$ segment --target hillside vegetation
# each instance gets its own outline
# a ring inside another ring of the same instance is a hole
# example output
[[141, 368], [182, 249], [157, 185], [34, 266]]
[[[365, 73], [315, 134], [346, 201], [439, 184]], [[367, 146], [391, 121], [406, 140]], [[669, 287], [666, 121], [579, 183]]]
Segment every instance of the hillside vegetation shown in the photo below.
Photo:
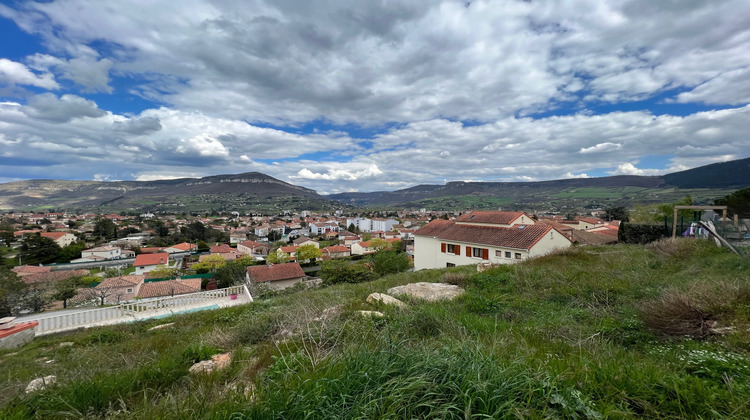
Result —
[[[676, 240], [645, 246], [577, 247], [558, 254], [480, 273], [469, 267], [391, 275], [370, 283], [339, 285], [274, 297], [244, 306], [38, 339], [16, 353], [0, 352], [0, 418], [142, 418], [147, 419], [342, 418], [750, 418], [750, 262], [703, 241]], [[446, 281], [464, 286], [467, 292], [455, 301], [430, 303], [405, 299], [407, 308], [369, 306], [364, 299], [372, 292], [384, 292], [391, 286], [420, 281]], [[194, 362], [224, 351], [234, 352], [231, 367], [202, 377], [187, 372]], [[23, 394], [31, 378], [57, 374], [58, 384], [36, 394]], [[326, 308], [342, 304], [339, 315], [318, 318]], [[362, 317], [357, 310], [380, 310], [384, 318]], [[149, 327], [174, 321], [174, 326], [148, 332]]]

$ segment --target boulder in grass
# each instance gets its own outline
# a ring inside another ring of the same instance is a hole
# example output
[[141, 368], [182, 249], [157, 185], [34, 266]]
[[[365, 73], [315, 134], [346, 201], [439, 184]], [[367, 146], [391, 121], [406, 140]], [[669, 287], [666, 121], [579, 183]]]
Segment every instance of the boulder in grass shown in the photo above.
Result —
[[379, 303], [387, 305], [394, 305], [400, 307], [406, 307], [407, 305], [403, 302], [387, 294], [379, 293], [372, 293], [367, 297], [366, 301], [371, 304], [375, 304]]
[[409, 284], [402, 286], [393, 287], [387, 290], [387, 293], [391, 295], [407, 295], [417, 299], [429, 301], [452, 300], [464, 293], [464, 290], [458, 286], [444, 283], [439, 283], [419, 282]]
[[369, 311], [362, 310], [358, 311], [358, 313], [363, 316], [374, 318], [383, 318], [385, 315], [383, 313], [376, 311]]
[[54, 375], [51, 375], [40, 378], [37, 378], [31, 381], [27, 386], [25, 390], [27, 394], [35, 392], [42, 390], [48, 386], [55, 384], [57, 377]]

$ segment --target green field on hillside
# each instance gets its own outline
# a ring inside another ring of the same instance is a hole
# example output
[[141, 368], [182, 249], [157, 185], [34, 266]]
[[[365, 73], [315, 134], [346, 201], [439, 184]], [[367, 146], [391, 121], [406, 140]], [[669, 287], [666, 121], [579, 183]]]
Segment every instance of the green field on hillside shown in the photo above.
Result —
[[[238, 307], [41, 338], [20, 349], [0, 351], [0, 418], [256, 419], [447, 418], [750, 418], [750, 262], [704, 241], [676, 240], [645, 246], [576, 247], [560, 253], [478, 273], [473, 266], [399, 274], [362, 284], [347, 284], [294, 292]], [[465, 287], [467, 293], [453, 301], [432, 303], [403, 298], [408, 308], [372, 306], [364, 302], [370, 292], [384, 292], [391, 286], [420, 281], [445, 281]], [[206, 376], [187, 373], [192, 363], [226, 351], [234, 353], [230, 368]], [[36, 394], [23, 393], [30, 379], [57, 374], [58, 384]], [[340, 315], [317, 319], [325, 309], [339, 305]], [[383, 318], [362, 317], [358, 310], [381, 310]], [[151, 327], [171, 321], [174, 326], [147, 332]]]

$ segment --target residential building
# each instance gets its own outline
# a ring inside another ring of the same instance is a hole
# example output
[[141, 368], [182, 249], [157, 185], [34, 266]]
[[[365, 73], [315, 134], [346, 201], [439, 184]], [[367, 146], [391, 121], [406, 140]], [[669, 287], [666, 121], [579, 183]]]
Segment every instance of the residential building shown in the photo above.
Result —
[[101, 299], [103, 296], [105, 304], [117, 304], [135, 300], [141, 286], [144, 284], [145, 276], [141, 275], [128, 275], [122, 276], [107, 278], [89, 291], [90, 299], [96, 298]]
[[73, 243], [77, 240], [76, 236], [68, 232], [41, 232], [41, 236], [51, 239], [59, 246], [62, 248], [69, 245]]
[[454, 221], [442, 220], [434, 220], [415, 232], [414, 257], [414, 265], [416, 270], [485, 263], [496, 264], [508, 264], [547, 254], [556, 250], [566, 248], [572, 245], [571, 240], [553, 227], [545, 224], [534, 224], [533, 219], [524, 213], [516, 212], [475, 212], [461, 216]]
[[247, 267], [246, 278], [249, 282], [265, 284], [274, 289], [279, 290], [289, 287], [304, 280], [305, 274], [300, 265], [296, 263], [272, 264]]
[[168, 265], [169, 261], [169, 254], [165, 252], [160, 253], [146, 254], [141, 254], [137, 255], [134, 263], [135, 269], [135, 274], [140, 275], [145, 274], [155, 269], [159, 266], [164, 265]]
[[201, 278], [196, 278], [194, 279], [186, 279], [166, 280], [143, 283], [138, 292], [137, 298], [144, 299], [162, 297], [168, 297], [185, 294], [201, 292]]
[[320, 244], [316, 241], [307, 237], [302, 237], [295, 239], [293, 242], [294, 246], [313, 245], [317, 248], [320, 248]]
[[85, 259], [89, 257], [94, 257], [97, 259], [109, 260], [113, 260], [122, 258], [122, 249], [118, 247], [112, 246], [107, 245], [88, 249], [81, 251], [81, 258]]
[[266, 256], [270, 251], [271, 247], [267, 244], [254, 241], [245, 241], [237, 244], [237, 252], [248, 255], [261, 255]]
[[344, 246], [338, 245], [334, 245], [336, 246], [331, 246], [321, 249], [322, 259], [331, 259], [342, 258], [347, 257], [351, 255], [350, 249]]

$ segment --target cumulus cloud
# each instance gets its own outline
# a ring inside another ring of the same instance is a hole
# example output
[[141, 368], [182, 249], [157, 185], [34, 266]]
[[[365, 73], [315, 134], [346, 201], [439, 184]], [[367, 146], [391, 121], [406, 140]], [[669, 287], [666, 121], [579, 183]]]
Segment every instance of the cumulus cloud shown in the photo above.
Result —
[[[178, 4], [157, 3], [135, 7], [127, 0], [94, 3], [73, 0], [21, 4], [16, 10], [6, 9], [5, 14], [27, 31], [40, 34], [58, 54], [74, 57], [70, 59], [38, 54], [35, 60], [90, 90], [109, 91], [108, 73], [143, 75], [132, 91], [158, 102], [228, 118], [277, 123], [304, 122], [324, 118], [333, 122], [374, 124], [445, 118], [486, 121], [547, 109], [558, 101], [624, 101], [644, 99], [674, 88], [689, 89], [678, 100], [724, 101], [737, 105], [747, 102], [746, 92], [738, 93], [734, 82], [750, 69], [750, 56], [745, 53], [750, 32], [750, 19], [743, 1], [669, 3], [580, 1], [574, 6], [544, 2], [437, 1], [400, 3], [383, 7], [377, 3], [326, 2], [312, 6], [307, 2], [256, 1], [251, 8], [239, 3], [192, 0]], [[98, 57], [97, 43], [106, 43], [107, 58]]]
[[151, 116], [153, 117], [145, 117], [129, 119], [124, 121], [114, 121], [113, 127], [115, 130], [139, 136], [153, 133], [160, 130], [162, 127], [159, 118]]
[[608, 172], [612, 175], [638, 175], [642, 176], [653, 175], [657, 175], [661, 174], [665, 172], [664, 170], [652, 169], [640, 169], [636, 167], [633, 163], [625, 163], [617, 166], [616, 170]]
[[65, 59], [45, 54], [36, 54], [28, 58], [31, 68], [48, 72], [54, 71], [59, 74], [61, 78], [70, 80], [83, 87], [83, 92], [101, 92], [112, 93], [113, 89], [109, 85], [109, 72], [114, 62], [108, 58], [100, 59], [93, 57], [81, 57], [69, 59]]
[[11, 85], [19, 85], [34, 86], [47, 89], [59, 89], [59, 85], [55, 80], [53, 75], [48, 72], [44, 72], [38, 75], [27, 68], [24, 64], [12, 61], [4, 58], [0, 58], [0, 83]]
[[590, 153], [595, 153], [610, 152], [615, 151], [621, 148], [622, 146], [621, 144], [608, 142], [603, 142], [605, 143], [600, 143], [590, 147], [579, 149], [579, 153], [585, 154]]
[[106, 115], [105, 111], [98, 108], [95, 102], [75, 95], [67, 94], [58, 97], [51, 93], [44, 93], [32, 97], [29, 101], [29, 106], [25, 108], [25, 112], [31, 117], [57, 123], [63, 123], [68, 122], [76, 118], [85, 118], [83, 117], [97, 118]]
[[384, 173], [374, 164], [360, 170], [353, 170], [337, 168], [329, 168], [326, 173], [317, 173], [305, 168], [301, 169], [297, 174], [296, 178], [315, 180], [325, 180], [329, 181], [334, 180], [344, 180], [353, 181], [378, 175]]

